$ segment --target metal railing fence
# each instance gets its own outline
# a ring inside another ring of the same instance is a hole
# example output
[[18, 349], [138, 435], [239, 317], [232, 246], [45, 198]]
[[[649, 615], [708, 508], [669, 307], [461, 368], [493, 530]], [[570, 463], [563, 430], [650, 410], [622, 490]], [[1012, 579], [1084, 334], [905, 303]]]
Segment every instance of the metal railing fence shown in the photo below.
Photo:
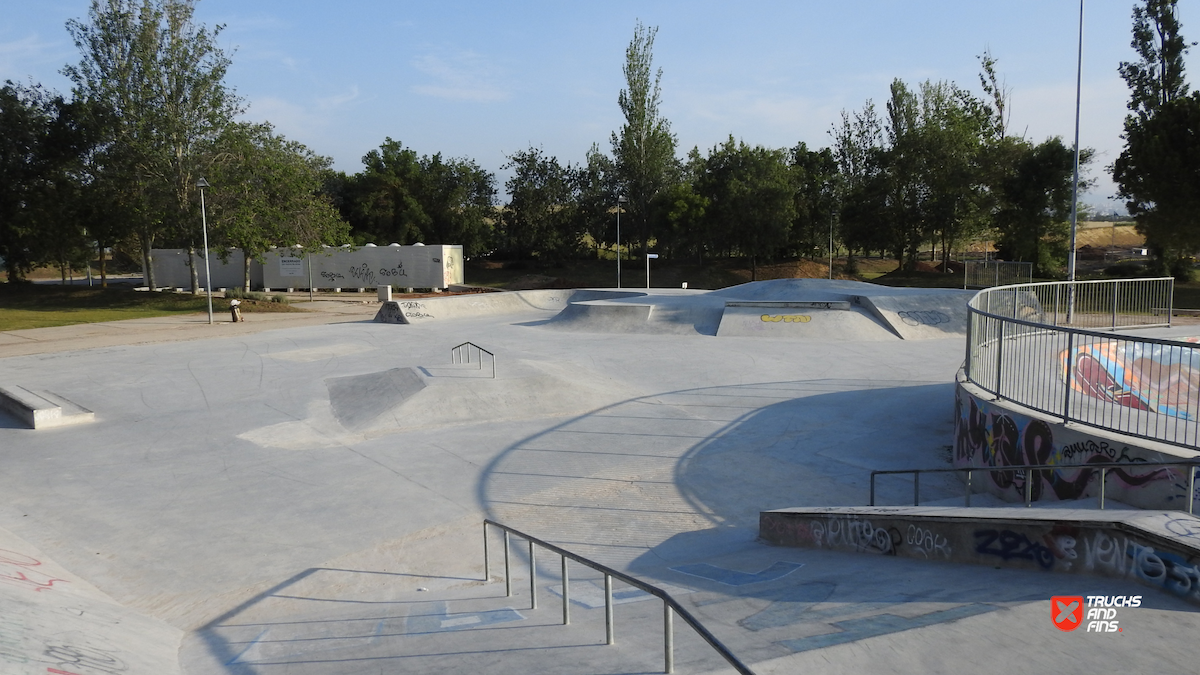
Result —
[[1095, 329], [1170, 326], [1173, 279], [1167, 278], [1089, 282], [1057, 282], [1000, 287], [981, 291], [969, 301], [967, 352], [963, 373], [965, 379], [991, 395], [1064, 420], [1193, 449], [1200, 440], [1200, 344], [1101, 332]]
[[985, 288], [1006, 285], [1032, 282], [1033, 263], [1025, 262], [991, 261], [964, 261], [964, 289], [975, 288]]
[[477, 369], [482, 370], [483, 360], [484, 353], [490, 357], [492, 372], [492, 379], [496, 378], [496, 359], [493, 353], [470, 342], [465, 342], [451, 349], [451, 356], [452, 364], [472, 363], [472, 354], [476, 357], [474, 361], [478, 364]]
[[[1167, 467], [1189, 467], [1187, 513], [1194, 514], [1196, 470], [1200, 465], [1200, 460], [1179, 460], [1152, 462], [1098, 462], [1075, 465], [1054, 464], [1018, 465], [987, 467], [968, 467], [898, 470], [875, 470], [870, 473], [870, 485], [869, 506], [875, 506], [876, 475], [895, 475], [910, 474], [914, 475], [913, 484], [914, 506], [920, 506], [920, 474], [925, 473], [965, 473], [965, 506], [971, 506], [971, 496], [973, 492], [973, 474], [978, 473], [1012, 473], [1014, 478], [1023, 478], [1025, 487], [1026, 506], [1030, 507], [1035, 500], [1032, 490], [1036, 480], [1044, 480], [1055, 472], [1090, 470], [1099, 472], [1099, 509], [1105, 509], [1107, 470], [1119, 468], [1124, 471], [1144, 468]], [[1031, 481], [1029, 472], [1037, 472]]]
[[503, 548], [506, 595], [512, 597], [512, 581], [510, 557], [510, 534], [527, 541], [529, 548], [529, 560], [531, 609], [537, 609], [535, 545], [561, 556], [562, 600], [563, 626], [570, 623], [570, 600], [568, 559], [602, 573], [604, 577], [606, 644], [615, 644], [615, 623], [612, 584], [614, 578], [661, 599], [663, 603], [664, 617], [663, 633], [664, 639], [664, 673], [674, 673], [673, 624], [673, 614], [677, 614], [686, 623], [737, 671], [743, 675], [754, 675], [752, 671], [744, 664], [691, 614], [666, 592], [657, 587], [510, 527], [485, 518], [483, 526], [485, 581], [490, 581], [489, 525], [503, 531]]

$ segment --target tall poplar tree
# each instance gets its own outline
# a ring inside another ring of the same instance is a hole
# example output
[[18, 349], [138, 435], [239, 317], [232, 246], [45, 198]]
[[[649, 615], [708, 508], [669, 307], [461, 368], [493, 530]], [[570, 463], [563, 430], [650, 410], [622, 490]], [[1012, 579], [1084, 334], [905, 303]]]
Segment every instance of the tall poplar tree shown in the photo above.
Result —
[[1190, 276], [1190, 265], [1186, 257], [1200, 246], [1200, 104], [1200, 93], [1189, 94], [1184, 75], [1184, 55], [1190, 46], [1182, 36], [1175, 0], [1144, 0], [1143, 4], [1134, 8], [1132, 46], [1140, 58], [1135, 62], [1121, 63], [1120, 72], [1131, 90], [1130, 112], [1125, 121], [1125, 148], [1112, 167], [1114, 178], [1140, 233], [1144, 235], [1160, 267], [1170, 267], [1172, 272], [1185, 277]]
[[674, 181], [679, 169], [675, 155], [676, 139], [670, 130], [670, 123], [658, 112], [661, 100], [660, 85], [662, 70], [653, 68], [653, 46], [657, 28], [647, 28], [639, 21], [636, 26], [633, 39], [628, 46], [623, 70], [627, 88], [620, 92], [618, 102], [626, 121], [619, 132], [613, 133], [611, 140], [620, 188], [628, 201], [626, 218], [636, 238], [645, 249], [651, 237], [651, 205], [655, 197]]

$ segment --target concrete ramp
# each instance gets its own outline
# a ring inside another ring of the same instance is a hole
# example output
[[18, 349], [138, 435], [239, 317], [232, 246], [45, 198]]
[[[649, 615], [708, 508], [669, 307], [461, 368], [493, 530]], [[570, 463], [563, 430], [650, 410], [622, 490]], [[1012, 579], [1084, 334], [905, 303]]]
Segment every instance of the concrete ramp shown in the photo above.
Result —
[[509, 292], [495, 292], [443, 297], [428, 297], [394, 301], [407, 323], [417, 324], [435, 320], [481, 317], [523, 313], [534, 311], [561, 311], [572, 301], [588, 301], [603, 298], [624, 298], [645, 295], [639, 292], [578, 289], [547, 289]]
[[331, 409], [336, 419], [345, 428], [354, 431], [367, 427], [380, 416], [401, 404], [425, 388], [425, 381], [413, 368], [398, 368], [386, 371], [338, 378], [326, 379]]
[[0, 673], [25, 674], [80, 674], [126, 675], [159, 673], [169, 675], [180, 674], [178, 654], [184, 631], [121, 605], [101, 591], [56, 563], [34, 547], [6, 530], [0, 529]]
[[410, 323], [406, 318], [402, 309], [397, 301], [386, 301], [380, 308], [372, 321], [379, 323], [404, 324]]
[[791, 302], [753, 301], [728, 301], [725, 306], [717, 336], [722, 337], [761, 337], [864, 341], [897, 339], [898, 335], [872, 314], [848, 301], [795, 301]]
[[572, 302], [550, 320], [548, 327], [564, 330], [574, 330], [588, 332], [641, 332], [645, 325], [650, 319], [653, 305], [603, 301]]
[[953, 290], [948, 292], [937, 289], [904, 289], [926, 291], [921, 293], [855, 295], [854, 301], [874, 314], [905, 339], [932, 339], [965, 336], [968, 319], [967, 302], [974, 292]]

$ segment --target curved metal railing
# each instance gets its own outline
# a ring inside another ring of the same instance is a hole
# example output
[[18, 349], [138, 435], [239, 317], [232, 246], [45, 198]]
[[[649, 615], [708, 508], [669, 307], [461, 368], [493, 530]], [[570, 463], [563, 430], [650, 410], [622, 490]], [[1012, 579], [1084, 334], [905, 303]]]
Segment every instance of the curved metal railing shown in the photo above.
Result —
[[528, 544], [531, 604], [532, 609], [537, 609], [536, 578], [536, 560], [535, 545], [550, 551], [560, 556], [563, 587], [562, 601], [563, 625], [570, 624], [570, 591], [567, 561], [572, 560], [604, 574], [604, 581], [606, 608], [606, 644], [615, 644], [615, 625], [612, 592], [612, 579], [616, 578], [662, 600], [664, 613], [664, 673], [672, 673], [674, 669], [673, 628], [672, 614], [677, 614], [686, 623], [741, 675], [754, 675], [753, 671], [743, 663], [687, 610], [665, 591], [655, 586], [505, 525], [485, 518], [483, 526], [485, 581], [490, 581], [489, 525], [503, 532], [503, 549], [506, 591], [508, 596], [512, 595], [512, 576], [510, 572], [510, 535], [526, 540]]
[[994, 396], [1072, 422], [1192, 449], [1200, 442], [1197, 425], [1200, 420], [1200, 345], [1193, 341], [1149, 338], [1115, 332], [1124, 329], [1170, 326], [1174, 279], [1163, 278], [1022, 284], [985, 289], [970, 299], [966, 359], [962, 373], [967, 381]]

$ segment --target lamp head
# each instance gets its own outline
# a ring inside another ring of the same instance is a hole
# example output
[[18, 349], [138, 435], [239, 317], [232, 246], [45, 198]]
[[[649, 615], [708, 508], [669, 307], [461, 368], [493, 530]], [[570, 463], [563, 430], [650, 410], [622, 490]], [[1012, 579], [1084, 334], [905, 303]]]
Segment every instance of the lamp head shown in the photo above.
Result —
[[200, 177], [196, 184], [197, 187], [202, 189], [210, 187], [209, 183], [208, 183], [204, 177]]

